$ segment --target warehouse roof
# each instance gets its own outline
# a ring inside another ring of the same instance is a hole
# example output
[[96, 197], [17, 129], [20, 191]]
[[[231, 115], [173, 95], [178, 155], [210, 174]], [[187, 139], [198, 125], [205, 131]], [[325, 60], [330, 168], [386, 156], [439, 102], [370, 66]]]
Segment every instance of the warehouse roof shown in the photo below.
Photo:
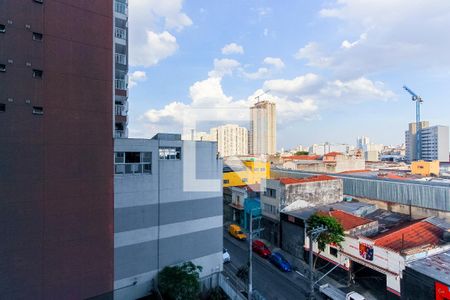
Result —
[[401, 228], [400, 229], [396, 228], [372, 238], [377, 246], [388, 248], [397, 252], [402, 252], [409, 249], [427, 247], [434, 247], [440, 244], [442, 239], [444, 230], [442, 228], [423, 220], [408, 225]]
[[407, 265], [410, 268], [418, 272], [428, 276], [445, 284], [450, 286], [450, 250], [437, 254], [421, 259], [412, 262]]

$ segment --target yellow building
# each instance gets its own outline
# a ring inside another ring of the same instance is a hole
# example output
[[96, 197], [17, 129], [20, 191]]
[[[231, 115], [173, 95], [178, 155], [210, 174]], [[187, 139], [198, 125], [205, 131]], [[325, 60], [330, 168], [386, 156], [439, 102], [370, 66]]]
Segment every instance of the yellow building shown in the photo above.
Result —
[[430, 161], [425, 161], [421, 160], [419, 161], [413, 161], [411, 164], [411, 173], [416, 175], [429, 176], [434, 175], [438, 176], [440, 171], [440, 163], [438, 160]]
[[240, 161], [225, 162], [223, 173], [223, 187], [227, 187], [247, 185], [260, 183], [262, 178], [270, 178], [270, 164], [269, 162], [254, 160], [256, 159], [249, 159], [244, 161]]

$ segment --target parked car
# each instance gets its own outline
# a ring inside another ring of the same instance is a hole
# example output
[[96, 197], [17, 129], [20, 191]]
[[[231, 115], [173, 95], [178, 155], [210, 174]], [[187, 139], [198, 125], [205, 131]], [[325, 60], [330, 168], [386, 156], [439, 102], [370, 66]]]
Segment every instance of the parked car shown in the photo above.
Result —
[[231, 258], [229, 253], [228, 253], [227, 249], [223, 248], [223, 263], [231, 262]]
[[328, 284], [323, 284], [325, 285], [321, 285], [319, 289], [321, 293], [327, 297], [328, 299], [337, 300], [365, 300], [364, 296], [354, 291], [349, 292], [345, 293], [339, 289]]
[[285, 272], [291, 272], [292, 270], [292, 268], [290, 264], [281, 254], [277, 252], [273, 252], [269, 259], [271, 263], [275, 265], [276, 267]]
[[245, 240], [247, 237], [245, 233], [244, 234], [242, 230], [239, 225], [234, 224], [230, 224], [228, 232], [231, 233], [229, 234], [239, 240]]
[[259, 240], [254, 240], [252, 243], [252, 250], [259, 255], [264, 258], [269, 258], [271, 255], [272, 254], [268, 247], [265, 244], [265, 243]]

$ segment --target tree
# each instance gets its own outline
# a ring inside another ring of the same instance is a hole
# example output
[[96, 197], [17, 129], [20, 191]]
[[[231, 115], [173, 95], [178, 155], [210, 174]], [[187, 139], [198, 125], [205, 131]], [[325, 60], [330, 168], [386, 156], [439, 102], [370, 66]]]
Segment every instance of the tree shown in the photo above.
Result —
[[[316, 213], [309, 218], [307, 222], [309, 228], [314, 228], [322, 226], [327, 228], [327, 231], [321, 233], [317, 239], [318, 247], [319, 250], [314, 263], [314, 269], [320, 253], [324, 251], [327, 244], [334, 244], [341, 248], [341, 242], [344, 241], [344, 230], [342, 226], [337, 219], [331, 216], [319, 214]], [[312, 249], [309, 250], [312, 251]]]
[[295, 152], [295, 155], [309, 155], [309, 152], [307, 151], [299, 151]]
[[173, 300], [180, 300], [184, 299], [191, 300], [198, 299], [200, 292], [199, 274], [203, 268], [201, 266], [197, 266], [191, 262], [186, 262], [181, 265], [168, 267], [166, 267], [158, 273], [158, 287], [160, 292], [164, 299]]

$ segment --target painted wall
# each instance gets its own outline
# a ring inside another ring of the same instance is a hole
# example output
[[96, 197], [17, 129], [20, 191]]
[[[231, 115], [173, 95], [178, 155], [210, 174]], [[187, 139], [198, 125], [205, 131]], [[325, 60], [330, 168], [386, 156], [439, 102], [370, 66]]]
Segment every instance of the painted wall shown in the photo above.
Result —
[[[113, 4], [111, 0], [97, 1], [68, 1], [46, 0], [41, 3], [25, 0], [0, 0], [0, 24], [6, 24], [6, 32], [0, 34], [0, 61], [7, 64], [7, 71], [0, 74], [0, 103], [6, 104], [6, 112], [0, 112], [0, 234], [0, 299], [84, 299], [109, 292], [113, 289], [113, 142], [112, 138], [113, 92], [113, 57], [112, 52]], [[43, 70], [42, 78], [33, 78], [33, 69]], [[42, 41], [33, 40], [32, 32], [43, 33]], [[33, 107], [41, 107], [44, 114], [33, 114]]]

